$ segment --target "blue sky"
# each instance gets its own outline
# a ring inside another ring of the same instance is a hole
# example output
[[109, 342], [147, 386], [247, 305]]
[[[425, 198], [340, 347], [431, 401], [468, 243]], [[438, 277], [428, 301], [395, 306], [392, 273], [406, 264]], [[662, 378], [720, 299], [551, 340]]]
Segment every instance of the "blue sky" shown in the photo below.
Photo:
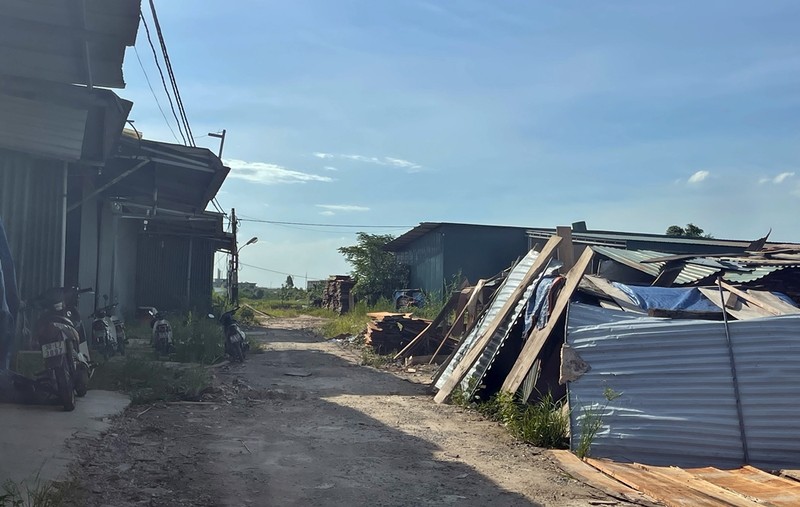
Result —
[[[773, 239], [800, 242], [800, 129], [800, 4], [793, 1], [619, 2], [342, 0], [199, 2], [175, 0], [159, 3], [159, 17], [194, 135], [228, 129], [224, 158], [233, 170], [218, 197], [221, 204], [246, 218], [332, 224], [413, 225], [421, 221], [447, 221], [551, 227], [585, 219], [590, 228], [662, 233], [670, 224], [696, 223], [718, 238], [753, 239], [773, 228]], [[335, 248], [354, 243], [353, 229], [281, 226], [243, 222], [241, 235], [261, 239], [242, 251], [242, 263], [313, 278], [349, 270]], [[175, 141], [148, 88], [133, 49], [128, 50], [124, 69], [128, 87], [119, 94], [135, 102], [131, 117], [147, 138]], [[163, 107], [168, 107], [142, 27], [136, 47]], [[245, 267], [240, 278], [279, 287], [286, 275]], [[217, 139], [198, 136], [197, 143], [217, 151]], [[406, 228], [370, 229], [400, 235]]]

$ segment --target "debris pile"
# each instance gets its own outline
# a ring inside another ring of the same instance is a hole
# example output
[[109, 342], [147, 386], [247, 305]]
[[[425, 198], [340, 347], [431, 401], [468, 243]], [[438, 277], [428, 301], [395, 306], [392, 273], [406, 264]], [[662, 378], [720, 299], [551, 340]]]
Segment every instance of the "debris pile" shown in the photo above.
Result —
[[368, 324], [365, 336], [365, 344], [370, 346], [379, 354], [386, 354], [400, 350], [410, 343], [421, 333], [430, 326], [432, 321], [413, 317], [410, 313], [375, 312], [367, 314], [372, 319]]
[[356, 282], [350, 276], [344, 275], [331, 275], [328, 279], [323, 292], [322, 307], [330, 310], [339, 314], [347, 313], [354, 304], [351, 291]]

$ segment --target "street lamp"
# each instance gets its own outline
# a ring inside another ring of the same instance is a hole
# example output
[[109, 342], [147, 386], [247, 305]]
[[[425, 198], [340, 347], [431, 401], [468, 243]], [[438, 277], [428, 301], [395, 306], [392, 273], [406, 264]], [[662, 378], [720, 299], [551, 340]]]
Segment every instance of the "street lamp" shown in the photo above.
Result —
[[258, 239], [257, 237], [253, 237], [249, 240], [237, 250], [237, 254], [243, 248], [246, 246], [257, 243]]
[[233, 276], [231, 296], [234, 305], [238, 304], [238, 281], [239, 259], [239, 252], [246, 246], [256, 243], [259, 239], [257, 237], [253, 237], [243, 245], [236, 250], [236, 253], [232, 260], [233, 268]]

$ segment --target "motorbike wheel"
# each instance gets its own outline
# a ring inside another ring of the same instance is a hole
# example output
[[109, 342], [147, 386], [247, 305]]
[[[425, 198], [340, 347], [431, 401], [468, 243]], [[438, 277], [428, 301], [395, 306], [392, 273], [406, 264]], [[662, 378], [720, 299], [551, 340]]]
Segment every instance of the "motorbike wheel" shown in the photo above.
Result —
[[240, 362], [240, 363], [244, 361], [244, 350], [242, 346], [241, 342], [231, 346], [232, 352], [232, 359], [236, 362]]
[[75, 394], [72, 382], [68, 369], [67, 369], [66, 365], [55, 370], [58, 392], [64, 411], [73, 411], [75, 408]]
[[78, 397], [82, 397], [86, 395], [88, 390], [89, 376], [89, 371], [83, 367], [79, 367], [76, 373], [75, 378], [75, 392]]

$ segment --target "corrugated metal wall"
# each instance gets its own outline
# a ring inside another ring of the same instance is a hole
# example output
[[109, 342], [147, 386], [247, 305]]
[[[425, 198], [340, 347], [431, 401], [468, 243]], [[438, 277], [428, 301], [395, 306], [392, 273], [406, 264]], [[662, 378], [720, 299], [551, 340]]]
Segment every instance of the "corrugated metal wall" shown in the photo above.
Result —
[[[645, 317], [633, 318], [628, 314], [574, 304], [570, 307], [567, 342], [592, 369], [569, 385], [573, 447], [578, 443], [586, 413], [602, 414], [602, 426], [591, 447], [592, 456], [660, 465], [695, 466], [737, 466], [744, 462], [729, 355], [723, 322], [658, 319]], [[800, 327], [800, 315], [730, 322], [730, 326], [751, 464], [771, 469], [794, 468], [800, 460], [800, 342], [797, 332]], [[607, 404], [604, 394], [606, 387], [623, 394]]]
[[65, 187], [63, 162], [37, 159], [23, 154], [0, 149], [0, 213], [7, 233], [15, 263], [21, 299], [30, 299], [50, 287], [60, 285], [63, 266], [63, 212]]
[[444, 255], [442, 234], [438, 229], [421, 237], [415, 241], [404, 250], [397, 253], [397, 257], [400, 262], [409, 266], [411, 270], [410, 288], [420, 288], [429, 293], [441, 293], [444, 287], [445, 280], [444, 275]]
[[[138, 241], [137, 258], [137, 266], [136, 300], [138, 306], [154, 306], [161, 310], [181, 310], [195, 309], [199, 311], [210, 311], [211, 301], [214, 251], [211, 242], [203, 239], [150, 234], [141, 234]], [[192, 249], [191, 267], [189, 265], [190, 240]], [[188, 283], [189, 269], [191, 269], [191, 287]]]

